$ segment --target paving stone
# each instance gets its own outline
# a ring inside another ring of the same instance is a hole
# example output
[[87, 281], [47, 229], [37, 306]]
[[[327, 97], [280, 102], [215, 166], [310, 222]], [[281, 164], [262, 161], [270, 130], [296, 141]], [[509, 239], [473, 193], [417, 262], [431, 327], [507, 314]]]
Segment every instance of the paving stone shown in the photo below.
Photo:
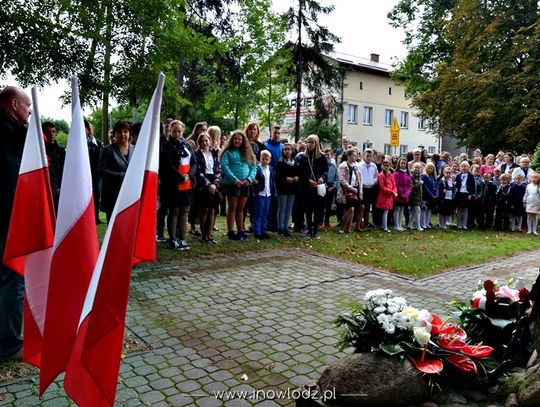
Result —
[[161, 390], [174, 386], [174, 382], [167, 378], [161, 378], [161, 379], [150, 381], [149, 386], [156, 390]]
[[[512, 276], [523, 276], [528, 287], [535, 280], [540, 266], [540, 251], [524, 253], [512, 258], [494, 260], [479, 267], [467, 267], [419, 280], [395, 275], [326, 256], [287, 249], [278, 251], [242, 253], [242, 257], [222, 255], [205, 258], [182, 257], [181, 261], [164, 264], [146, 264], [135, 268], [127, 319], [128, 329], [154, 348], [141, 354], [128, 354], [121, 366], [121, 378], [117, 393], [117, 402], [127, 406], [154, 405], [197, 406], [206, 405], [249, 406], [251, 402], [237, 399], [219, 402], [213, 396], [213, 391], [244, 389], [296, 388], [318, 377], [326, 366], [345, 354], [335, 348], [340, 331], [332, 324], [345, 298], [360, 298], [366, 290], [384, 287], [406, 297], [410, 304], [444, 314], [444, 304], [451, 299], [469, 300], [479, 278], [505, 280]], [[40, 404], [36, 394], [36, 376], [31, 380], [0, 384], [0, 392], [8, 396], [3, 403], [19, 406]], [[44, 395], [41, 405], [66, 405], [60, 377]], [[293, 405], [291, 400], [258, 400], [257, 406]], [[441, 284], [449, 288], [443, 293], [439, 292]], [[247, 382], [242, 378], [245, 373], [249, 376]]]

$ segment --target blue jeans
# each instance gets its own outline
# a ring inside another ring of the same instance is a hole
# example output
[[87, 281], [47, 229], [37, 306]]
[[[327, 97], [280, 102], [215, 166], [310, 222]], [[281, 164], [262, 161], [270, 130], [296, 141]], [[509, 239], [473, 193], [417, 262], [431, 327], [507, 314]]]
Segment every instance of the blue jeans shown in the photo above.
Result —
[[295, 194], [288, 195], [284, 194], [279, 194], [277, 200], [278, 198], [278, 211], [277, 213], [278, 229], [280, 232], [284, 232], [288, 230], [288, 226], [292, 211], [293, 204], [295, 199]]
[[267, 233], [268, 217], [271, 201], [272, 198], [270, 196], [266, 197], [258, 195], [254, 196], [254, 203], [253, 224], [252, 228], [253, 228], [254, 235], [259, 235]]
[[9, 269], [0, 264], [0, 359], [11, 356], [18, 352], [22, 347], [22, 325], [23, 313], [24, 291], [24, 278], [14, 271]]

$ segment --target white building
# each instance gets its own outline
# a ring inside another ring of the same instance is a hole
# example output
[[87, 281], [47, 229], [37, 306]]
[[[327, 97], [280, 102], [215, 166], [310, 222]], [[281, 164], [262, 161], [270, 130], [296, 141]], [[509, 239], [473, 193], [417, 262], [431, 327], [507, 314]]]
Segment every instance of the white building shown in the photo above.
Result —
[[[343, 102], [343, 111], [339, 119], [339, 127], [343, 135], [348, 137], [352, 143], [363, 149], [368, 147], [387, 154], [395, 154], [402, 155], [416, 147], [420, 146], [426, 149], [430, 154], [440, 152], [440, 141], [437, 136], [428, 130], [425, 121], [418, 115], [417, 110], [411, 107], [411, 101], [405, 97], [404, 87], [396, 84], [390, 79], [391, 66], [380, 62], [378, 54], [371, 54], [371, 60], [345, 54], [333, 53], [327, 56], [337, 63], [344, 65], [350, 70], [343, 82], [341, 94], [334, 96]], [[394, 115], [400, 124], [400, 135], [399, 146], [395, 149], [390, 146], [390, 128]], [[293, 129], [296, 103], [296, 95], [291, 94], [289, 98], [291, 109], [284, 121], [284, 129], [285, 133]], [[305, 94], [301, 101], [303, 115], [313, 113], [313, 100], [311, 95]]]

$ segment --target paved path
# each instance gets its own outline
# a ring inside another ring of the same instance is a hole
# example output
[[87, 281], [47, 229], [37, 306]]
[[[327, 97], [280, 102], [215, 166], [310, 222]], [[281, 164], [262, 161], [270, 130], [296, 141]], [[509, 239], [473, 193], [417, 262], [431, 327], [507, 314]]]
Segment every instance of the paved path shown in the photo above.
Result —
[[[429, 278], [415, 280], [317, 254], [290, 250], [280, 250], [236, 256], [222, 256], [211, 259], [195, 259], [173, 264], [148, 265], [134, 270], [127, 322], [128, 329], [151, 346], [151, 350], [127, 356], [123, 361], [117, 395], [117, 405], [138, 406], [248, 406], [254, 404], [261, 406], [295, 405], [292, 399], [270, 400], [217, 400], [213, 392], [229, 390], [279, 390], [291, 392], [303, 386], [307, 381], [318, 378], [325, 366], [341, 356], [334, 347], [339, 334], [332, 321], [342, 309], [346, 298], [361, 298], [367, 289], [390, 288], [397, 294], [406, 296], [410, 304], [444, 314], [444, 304], [451, 299], [468, 299], [479, 279], [491, 278], [503, 281], [511, 277], [522, 276], [529, 288], [538, 273], [540, 262], [540, 251], [494, 261], [480, 266], [454, 270]], [[0, 405], [31, 406], [61, 406], [69, 404], [58, 381], [45, 393], [42, 400], [37, 398], [37, 377], [0, 385], [0, 393], [6, 397]]]

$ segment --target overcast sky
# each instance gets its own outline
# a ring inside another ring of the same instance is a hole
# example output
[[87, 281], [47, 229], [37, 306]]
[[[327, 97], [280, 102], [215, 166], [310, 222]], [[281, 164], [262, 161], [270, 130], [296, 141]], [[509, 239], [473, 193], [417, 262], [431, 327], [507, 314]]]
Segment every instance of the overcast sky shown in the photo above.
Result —
[[[387, 14], [399, 0], [321, 0], [322, 5], [334, 4], [335, 8], [333, 13], [320, 19], [321, 24], [326, 26], [335, 34], [341, 38], [341, 43], [335, 46], [337, 51], [369, 59], [371, 53], [376, 53], [380, 55], [380, 62], [391, 64], [397, 59], [405, 58], [406, 51], [401, 42], [404, 36], [402, 31], [395, 29], [389, 25]], [[70, 123], [70, 107], [62, 107], [59, 97], [63, 94], [64, 90], [69, 89], [69, 81], [66, 79], [66, 83], [39, 90], [38, 94], [39, 106], [41, 115], [58, 119], [63, 119]], [[294, 0], [273, 0], [275, 10], [281, 12], [286, 10]], [[9, 84], [17, 84], [11, 79]], [[85, 114], [91, 113], [86, 108]]]

